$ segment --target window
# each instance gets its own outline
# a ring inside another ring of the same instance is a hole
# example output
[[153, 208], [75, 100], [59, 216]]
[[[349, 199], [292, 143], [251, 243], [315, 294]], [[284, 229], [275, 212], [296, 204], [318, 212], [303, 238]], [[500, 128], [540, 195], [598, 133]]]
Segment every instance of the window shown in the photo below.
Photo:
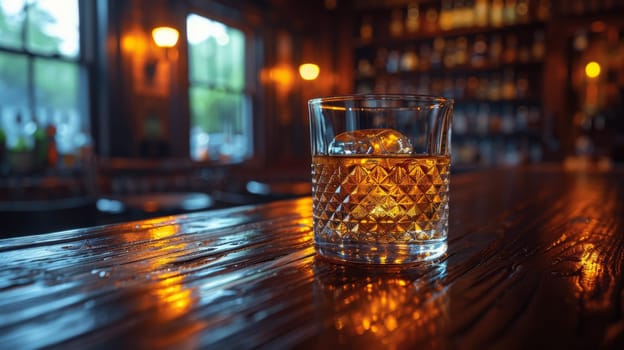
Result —
[[58, 151], [62, 155], [76, 154], [89, 140], [89, 125], [87, 116], [87, 91], [86, 70], [80, 50], [79, 11], [78, 0], [0, 0], [0, 128], [5, 131], [8, 150], [29, 150], [34, 147], [36, 130], [52, 124], [56, 129], [56, 139]]
[[195, 160], [223, 160], [239, 162], [252, 156], [251, 95], [246, 83], [245, 70], [245, 34], [240, 30], [195, 14], [190, 14], [187, 18], [187, 34], [189, 58], [190, 103], [191, 121], [191, 157]]

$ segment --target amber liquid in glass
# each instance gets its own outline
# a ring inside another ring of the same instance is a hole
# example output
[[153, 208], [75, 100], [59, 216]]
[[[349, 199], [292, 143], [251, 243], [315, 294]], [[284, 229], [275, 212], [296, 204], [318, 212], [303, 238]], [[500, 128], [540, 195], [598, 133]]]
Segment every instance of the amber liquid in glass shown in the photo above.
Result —
[[313, 209], [315, 240], [321, 254], [336, 259], [386, 264], [403, 263], [412, 259], [421, 261], [438, 256], [446, 250], [450, 156], [385, 155], [381, 156], [333, 156], [314, 156], [312, 161]]

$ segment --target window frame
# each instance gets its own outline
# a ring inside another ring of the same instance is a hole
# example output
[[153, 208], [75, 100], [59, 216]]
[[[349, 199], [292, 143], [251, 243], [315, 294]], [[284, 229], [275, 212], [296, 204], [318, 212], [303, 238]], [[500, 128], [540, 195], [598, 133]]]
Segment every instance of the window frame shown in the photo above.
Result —
[[27, 72], [27, 94], [26, 99], [27, 103], [25, 107], [29, 110], [31, 115], [36, 114], [35, 112], [40, 105], [37, 100], [36, 91], [36, 80], [35, 63], [38, 59], [64, 63], [75, 64], [78, 70], [78, 77], [79, 81], [78, 95], [76, 96], [78, 113], [81, 119], [81, 123], [88, 123], [90, 136], [93, 137], [92, 127], [93, 123], [92, 110], [92, 104], [91, 100], [92, 96], [91, 75], [94, 52], [95, 48], [90, 39], [94, 31], [90, 24], [95, 22], [97, 18], [94, 7], [94, 2], [87, 0], [77, 0], [78, 8], [78, 28], [79, 34], [78, 41], [79, 49], [77, 57], [69, 57], [56, 53], [43, 53], [30, 50], [27, 44], [28, 20], [28, 7], [33, 5], [25, 1], [22, 10], [24, 17], [20, 35], [22, 43], [21, 48], [16, 48], [10, 47], [0, 44], [0, 53], [17, 55], [26, 59]]
[[[188, 156], [194, 163], [227, 164], [255, 163], [259, 156], [259, 136], [257, 128], [259, 117], [257, 111], [259, 90], [256, 76], [260, 65], [257, 54], [259, 47], [258, 35], [250, 25], [243, 19], [243, 15], [239, 10], [222, 6], [217, 6], [213, 2], [212, 6], [190, 6], [187, 10], [184, 17], [184, 41], [187, 57], [185, 64], [187, 68], [186, 81], [186, 92], [189, 118], [188, 127], [189, 136], [192, 129], [190, 94], [192, 87], [201, 87], [228, 93], [235, 92], [244, 94], [249, 102], [247, 118], [249, 122], [248, 136], [252, 139], [248, 141], [251, 148], [248, 155], [241, 160], [225, 160], [217, 159], [199, 160], [192, 157], [189, 137], [189, 151]], [[241, 31], [245, 37], [244, 80], [244, 88], [239, 91], [228, 89], [203, 82], [192, 81], [190, 74], [190, 46], [186, 36], [186, 21], [189, 15], [197, 15], [223, 24]]]

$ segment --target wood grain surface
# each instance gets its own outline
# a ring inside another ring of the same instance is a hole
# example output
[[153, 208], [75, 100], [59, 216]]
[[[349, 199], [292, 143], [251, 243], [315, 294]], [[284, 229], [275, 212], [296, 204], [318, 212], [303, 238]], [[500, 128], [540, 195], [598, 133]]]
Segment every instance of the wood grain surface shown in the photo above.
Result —
[[435, 263], [398, 270], [380, 268], [368, 269], [333, 264], [314, 255], [310, 198], [161, 218], [122, 224], [0, 240], [0, 349], [55, 348], [168, 348], [185, 349], [304, 348], [413, 349], [417, 348], [460, 349], [624, 349], [624, 241], [624, 172], [596, 173], [565, 172], [555, 167], [497, 170], [452, 176], [448, 255]]

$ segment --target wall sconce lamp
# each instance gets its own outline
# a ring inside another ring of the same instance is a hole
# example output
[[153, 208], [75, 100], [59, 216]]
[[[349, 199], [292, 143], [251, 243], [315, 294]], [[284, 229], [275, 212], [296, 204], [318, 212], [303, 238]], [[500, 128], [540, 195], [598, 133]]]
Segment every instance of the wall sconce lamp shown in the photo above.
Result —
[[588, 78], [596, 78], [600, 75], [601, 71], [601, 67], [600, 64], [594, 61], [590, 61], [592, 62], [587, 63], [585, 67], [585, 73]]
[[179, 38], [179, 33], [176, 29], [169, 27], [157, 27], [152, 30], [152, 37], [157, 46], [163, 48], [171, 48], [176, 45]]
[[303, 80], [314, 80], [318, 78], [320, 71], [320, 69], [318, 65], [311, 63], [306, 63], [299, 66], [299, 73]]
[[[171, 27], [162, 26], [160, 27], [155, 27], [151, 32], [153, 40], [156, 46], [164, 50], [164, 55], [161, 60], [156, 52], [152, 52], [150, 56], [146, 58], [144, 67], [145, 81], [145, 85], [153, 87], [158, 87], [159, 84], [163, 86], [159, 88], [163, 91], [167, 91], [163, 82], [169, 83], [170, 79], [169, 74], [170, 69], [170, 64], [174, 63], [177, 58], [177, 51], [175, 48], [179, 38], [179, 31]], [[165, 78], [158, 78], [159, 76]]]

